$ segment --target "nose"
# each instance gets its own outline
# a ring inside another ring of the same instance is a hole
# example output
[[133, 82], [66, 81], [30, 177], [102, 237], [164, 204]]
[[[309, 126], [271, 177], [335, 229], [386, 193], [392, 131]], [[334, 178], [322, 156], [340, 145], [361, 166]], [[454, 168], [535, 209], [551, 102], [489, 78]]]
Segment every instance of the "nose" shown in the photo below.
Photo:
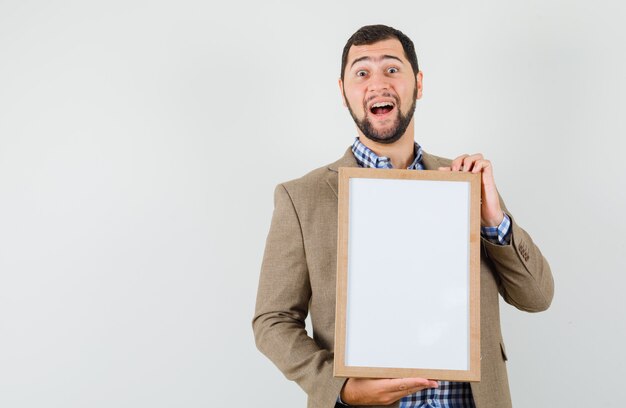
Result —
[[368, 88], [368, 91], [376, 92], [378, 91], [389, 90], [390, 85], [387, 76], [380, 72], [376, 72], [371, 75]]

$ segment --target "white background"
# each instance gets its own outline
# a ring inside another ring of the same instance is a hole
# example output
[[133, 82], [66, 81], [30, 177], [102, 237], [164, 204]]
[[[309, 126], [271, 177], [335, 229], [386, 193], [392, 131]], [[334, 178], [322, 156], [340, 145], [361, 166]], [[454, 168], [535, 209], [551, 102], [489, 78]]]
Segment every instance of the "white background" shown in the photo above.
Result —
[[448, 157], [480, 151], [493, 161], [498, 187], [518, 222], [530, 232], [551, 263], [557, 285], [552, 309], [533, 316], [502, 305], [503, 332], [509, 355], [510, 382], [515, 407], [621, 406], [619, 395], [626, 372], [624, 292], [626, 266], [624, 165], [626, 72], [624, 6], [618, 1], [510, 1], [400, 2], [356, 1], [327, 3], [171, 1], [20, 1], [0, 1], [0, 407], [206, 407], [256, 404], [260, 407], [304, 406], [305, 395], [255, 349], [251, 328], [258, 274], [272, 210], [273, 186], [339, 158], [357, 133], [339, 97], [337, 85], [342, 47], [349, 36], [363, 24], [384, 23], [400, 28], [414, 40], [424, 77], [424, 96], [416, 108], [416, 139], [431, 153]]

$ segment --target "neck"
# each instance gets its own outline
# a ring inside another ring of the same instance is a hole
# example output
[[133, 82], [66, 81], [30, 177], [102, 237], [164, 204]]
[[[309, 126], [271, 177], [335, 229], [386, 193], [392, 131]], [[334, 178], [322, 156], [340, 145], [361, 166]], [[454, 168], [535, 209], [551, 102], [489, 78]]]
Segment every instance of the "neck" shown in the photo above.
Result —
[[389, 144], [384, 144], [373, 141], [366, 137], [359, 131], [359, 138], [361, 142], [379, 156], [384, 156], [389, 158], [394, 169], [407, 169], [415, 158], [414, 139], [414, 128], [412, 120], [405, 132], [400, 139], [393, 143]]

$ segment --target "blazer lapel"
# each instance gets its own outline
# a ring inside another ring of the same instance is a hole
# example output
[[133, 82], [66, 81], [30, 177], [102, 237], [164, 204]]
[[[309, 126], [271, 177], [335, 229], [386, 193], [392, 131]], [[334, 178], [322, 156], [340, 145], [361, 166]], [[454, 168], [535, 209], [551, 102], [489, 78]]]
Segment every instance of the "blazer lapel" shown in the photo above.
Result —
[[343, 157], [328, 166], [329, 171], [327, 175], [326, 181], [336, 196], [338, 197], [338, 169], [341, 167], [359, 167], [357, 162], [352, 151], [351, 147], [349, 147], [344, 154]]
[[[357, 163], [351, 148], [349, 146], [342, 158], [331, 164], [327, 167], [329, 171], [327, 177], [326, 181], [336, 196], [338, 197], [338, 169], [341, 167], [359, 167], [358, 163]], [[441, 161], [438, 157], [429, 154], [425, 152], [422, 152], [422, 162], [426, 170], [436, 170], [440, 167], [447, 166], [450, 164]]]
[[446, 163], [442, 161], [439, 157], [429, 154], [423, 151], [422, 152], [422, 165], [423, 163], [425, 169], [428, 170], [438, 170], [439, 167], [442, 167], [449, 166], [449, 163]]

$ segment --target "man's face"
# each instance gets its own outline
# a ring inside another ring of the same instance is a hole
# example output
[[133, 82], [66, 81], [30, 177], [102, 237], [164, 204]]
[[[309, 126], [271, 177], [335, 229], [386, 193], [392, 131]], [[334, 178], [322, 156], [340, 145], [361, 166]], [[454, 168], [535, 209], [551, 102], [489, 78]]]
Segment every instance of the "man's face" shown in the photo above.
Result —
[[421, 72], [415, 76], [410, 63], [406, 58], [401, 44], [396, 38], [385, 40], [368, 45], [352, 46], [349, 51], [347, 59], [343, 82], [339, 79], [339, 84], [343, 94], [344, 102], [361, 133], [369, 139], [379, 143], [391, 144], [401, 138], [412, 121], [416, 100], [421, 98]]

